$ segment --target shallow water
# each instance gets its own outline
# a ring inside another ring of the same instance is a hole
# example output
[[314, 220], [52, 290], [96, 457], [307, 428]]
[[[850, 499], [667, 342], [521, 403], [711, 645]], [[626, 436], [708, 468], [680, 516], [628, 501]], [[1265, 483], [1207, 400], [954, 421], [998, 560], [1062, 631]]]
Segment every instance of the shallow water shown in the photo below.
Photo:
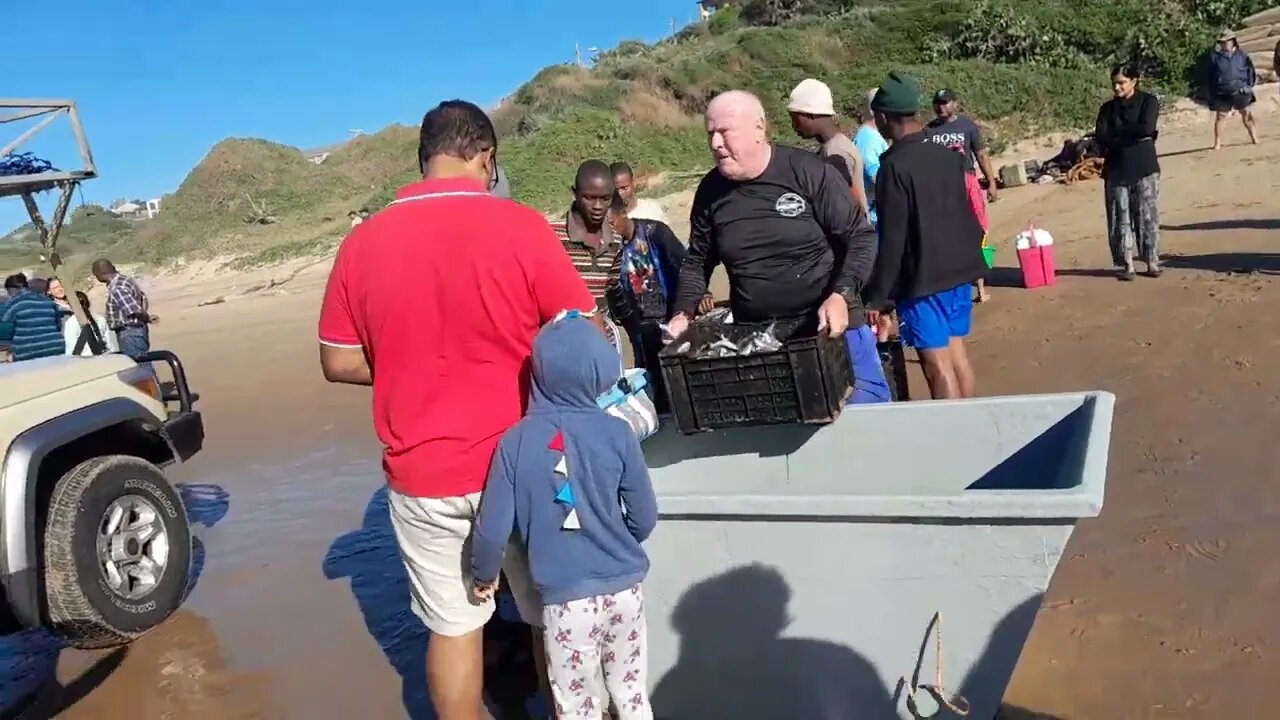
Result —
[[[207, 688], [195, 682], [184, 691], [187, 713], [211, 713], [212, 694], [244, 691], [251, 696], [249, 716], [322, 716], [434, 717], [426, 691], [424, 659], [429, 633], [409, 608], [409, 583], [399, 559], [387, 512], [387, 495], [378, 461], [361, 450], [325, 448], [286, 463], [249, 463], [237, 469], [199, 472], [199, 464], [175, 471], [175, 480], [191, 474], [194, 482], [179, 483], [197, 534], [194, 586], [181, 614], [195, 614], [205, 621], [186, 628], [210, 636], [201, 639], [201, 666], [217, 665], [239, 675], [230, 679], [222, 672], [208, 675]], [[66, 656], [57, 640], [44, 631], [32, 631], [0, 639], [0, 709], [10, 708], [55, 678], [60, 655]], [[133, 667], [126, 661], [103, 684], [153, 686], [172, 670], [170, 660], [153, 667]], [[521, 626], [498, 623], [490, 630], [503, 638], [496, 651], [523, 639]], [[514, 604], [503, 602], [499, 617], [515, 619]], [[165, 645], [184, 641], [170, 636]], [[134, 646], [153, 641], [154, 633]]]

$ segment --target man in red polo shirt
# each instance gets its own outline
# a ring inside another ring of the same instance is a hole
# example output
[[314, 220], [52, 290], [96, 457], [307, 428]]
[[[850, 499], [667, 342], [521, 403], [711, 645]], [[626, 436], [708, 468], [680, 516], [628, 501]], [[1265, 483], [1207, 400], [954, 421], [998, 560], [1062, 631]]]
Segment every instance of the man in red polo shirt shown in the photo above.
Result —
[[[427, 655], [428, 688], [441, 720], [482, 719], [482, 628], [494, 611], [492, 603], [474, 604], [463, 569], [471, 567], [466, 548], [491, 460], [501, 435], [522, 416], [529, 389], [531, 344], [539, 327], [564, 309], [594, 310], [595, 303], [549, 224], [536, 211], [491, 194], [497, 142], [492, 123], [478, 106], [449, 100], [427, 113], [422, 122], [419, 153], [424, 180], [403, 188], [388, 207], [354, 228], [341, 246], [329, 279], [319, 324], [321, 366], [328, 381], [373, 386], [373, 421], [384, 450], [392, 523], [411, 584], [414, 610], [432, 632]], [[536, 625], [541, 608], [531, 589], [520, 553], [508, 553], [518, 564], [505, 572], [526, 621]]]

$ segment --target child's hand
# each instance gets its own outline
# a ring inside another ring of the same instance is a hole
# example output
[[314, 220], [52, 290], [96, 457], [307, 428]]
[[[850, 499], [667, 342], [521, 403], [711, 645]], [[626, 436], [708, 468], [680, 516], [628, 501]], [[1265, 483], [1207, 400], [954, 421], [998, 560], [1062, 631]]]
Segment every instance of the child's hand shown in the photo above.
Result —
[[472, 590], [473, 596], [477, 602], [487, 602], [493, 599], [499, 586], [497, 579], [491, 582], [483, 582], [478, 580], [474, 580]]

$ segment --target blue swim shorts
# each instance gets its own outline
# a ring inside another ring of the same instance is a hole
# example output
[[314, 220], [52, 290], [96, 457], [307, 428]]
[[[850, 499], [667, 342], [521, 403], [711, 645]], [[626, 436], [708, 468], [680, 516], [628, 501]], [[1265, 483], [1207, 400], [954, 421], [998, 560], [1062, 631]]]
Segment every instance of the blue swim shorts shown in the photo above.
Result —
[[934, 350], [946, 348], [952, 338], [965, 337], [970, 333], [973, 302], [973, 292], [970, 282], [954, 288], [925, 296], [900, 300], [897, 305], [901, 328], [900, 333], [904, 343], [919, 350]]

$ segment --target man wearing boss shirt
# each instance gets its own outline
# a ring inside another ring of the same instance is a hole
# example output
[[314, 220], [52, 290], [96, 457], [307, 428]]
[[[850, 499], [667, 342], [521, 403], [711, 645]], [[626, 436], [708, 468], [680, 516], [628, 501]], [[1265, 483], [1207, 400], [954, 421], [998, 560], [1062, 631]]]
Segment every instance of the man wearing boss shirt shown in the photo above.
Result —
[[[384, 447], [383, 466], [387, 477], [391, 523], [410, 582], [412, 609], [432, 632], [426, 658], [427, 686], [440, 720], [482, 719], [482, 629], [494, 612], [493, 601], [473, 602], [470, 585], [469, 539], [494, 451], [503, 433], [522, 417], [530, 386], [529, 366], [533, 339], [540, 327], [565, 309], [593, 312], [595, 303], [549, 224], [534, 210], [490, 194], [496, 187], [496, 136], [490, 120], [477, 105], [449, 100], [426, 114], [421, 127], [419, 159], [425, 179], [402, 188], [391, 205], [354, 228], [340, 248], [327, 285], [319, 322], [320, 360], [327, 381], [373, 386], [373, 424]], [[524, 621], [539, 626], [542, 609], [521, 552], [508, 552], [505, 573]], [[535, 657], [541, 657], [541, 641], [535, 634]]]
[[758, 98], [744, 91], [729, 91], [711, 100], [705, 115], [709, 144], [718, 165], [699, 184], [692, 206], [689, 251], [681, 270], [670, 334], [678, 337], [688, 326], [706, 292], [713, 269], [723, 262], [730, 282], [730, 307], [736, 321], [752, 323], [816, 313], [819, 329], [835, 337], [845, 334], [855, 378], [854, 403], [887, 402], [890, 396], [876, 348], [874, 332], [866, 326], [860, 296], [875, 259], [877, 238], [867, 219], [853, 201], [847, 182], [815, 153], [768, 143], [764, 108]]

